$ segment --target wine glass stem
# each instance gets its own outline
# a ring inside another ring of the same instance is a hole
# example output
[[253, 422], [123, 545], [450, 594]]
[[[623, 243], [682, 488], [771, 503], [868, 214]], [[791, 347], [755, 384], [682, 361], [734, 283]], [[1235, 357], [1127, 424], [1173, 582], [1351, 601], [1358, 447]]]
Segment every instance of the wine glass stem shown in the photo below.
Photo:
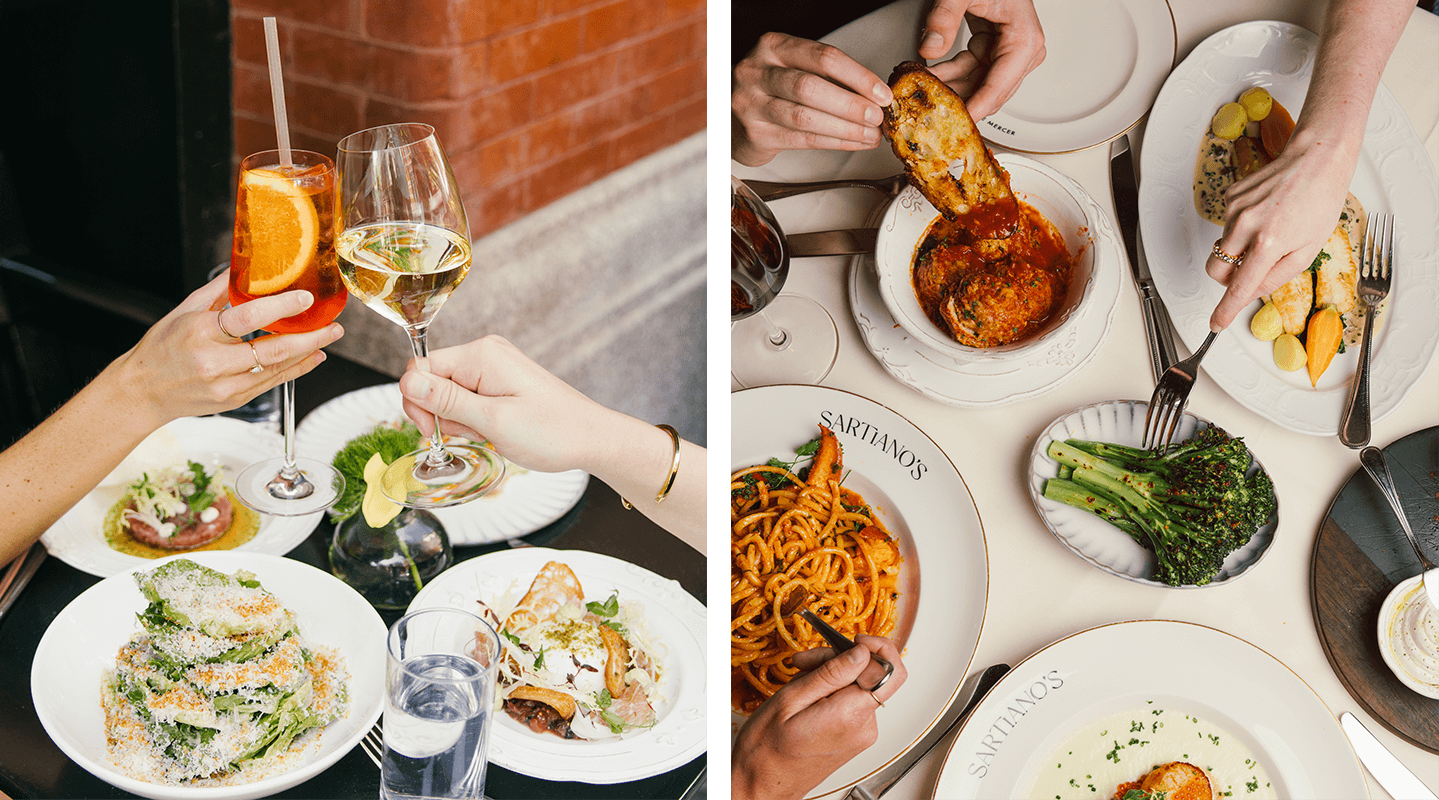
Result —
[[788, 348], [790, 344], [790, 338], [788, 332], [773, 322], [762, 309], [758, 313], [765, 325], [767, 330], [767, 340], [770, 346], [776, 350], [783, 350]]
[[294, 384], [292, 380], [284, 382], [282, 390], [282, 406], [281, 421], [284, 446], [284, 464], [281, 475], [288, 479], [293, 479], [298, 472], [295, 462]]
[[[432, 412], [433, 422], [433, 429], [429, 441], [429, 449], [424, 462], [432, 466], [440, 466], [451, 460], [448, 452], [444, 449], [441, 431], [441, 421], [438, 414]], [[411, 341], [413, 351], [416, 357], [416, 368], [421, 372], [429, 374], [428, 363], [427, 327], [407, 328]]]

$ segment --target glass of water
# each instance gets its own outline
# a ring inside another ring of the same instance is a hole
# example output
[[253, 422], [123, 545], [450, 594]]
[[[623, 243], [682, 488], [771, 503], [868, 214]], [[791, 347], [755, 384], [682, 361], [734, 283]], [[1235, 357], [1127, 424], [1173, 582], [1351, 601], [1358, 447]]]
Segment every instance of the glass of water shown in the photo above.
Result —
[[482, 798], [486, 774], [488, 734], [493, 713], [500, 646], [496, 631], [480, 617], [457, 609], [432, 608], [405, 615], [390, 628], [387, 644], [387, 695], [383, 721], [384, 745], [381, 798]]

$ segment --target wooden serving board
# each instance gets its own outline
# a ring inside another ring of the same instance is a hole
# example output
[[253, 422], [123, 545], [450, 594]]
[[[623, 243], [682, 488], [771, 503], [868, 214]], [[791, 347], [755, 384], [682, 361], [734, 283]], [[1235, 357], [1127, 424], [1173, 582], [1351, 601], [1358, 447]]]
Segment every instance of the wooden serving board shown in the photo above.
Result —
[[[1421, 570], [1390, 508], [1366, 472], [1360, 467], [1336, 496], [1323, 521], [1315, 545], [1311, 573], [1311, 600], [1322, 646], [1333, 669], [1350, 694], [1368, 713], [1396, 734], [1428, 752], [1439, 754], [1439, 701], [1414, 692], [1399, 681], [1384, 662], [1379, 650], [1377, 627], [1380, 607], [1393, 586]], [[1399, 495], [1417, 538], [1431, 560], [1439, 562], [1439, 426], [1416, 432], [1384, 448]]]

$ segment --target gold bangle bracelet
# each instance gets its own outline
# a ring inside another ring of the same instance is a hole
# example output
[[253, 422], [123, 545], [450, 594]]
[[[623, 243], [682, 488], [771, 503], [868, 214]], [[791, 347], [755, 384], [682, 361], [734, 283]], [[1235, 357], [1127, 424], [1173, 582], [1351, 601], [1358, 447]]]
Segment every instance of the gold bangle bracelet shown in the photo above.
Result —
[[[659, 504], [665, 499], [675, 483], [680, 466], [681, 452], [681, 439], [675, 428], [667, 424], [661, 424], [654, 426], [664, 431], [670, 436], [673, 446], [673, 455], [671, 465], [667, 476], [662, 486], [655, 497], [655, 503]], [[625, 498], [621, 497], [622, 504], [625, 509], [630, 510], [634, 508]]]

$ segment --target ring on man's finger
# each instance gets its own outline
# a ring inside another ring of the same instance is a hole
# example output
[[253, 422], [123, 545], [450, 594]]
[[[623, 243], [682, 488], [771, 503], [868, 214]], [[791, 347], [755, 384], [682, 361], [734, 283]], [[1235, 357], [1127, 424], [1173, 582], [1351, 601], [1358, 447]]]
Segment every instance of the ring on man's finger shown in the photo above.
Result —
[[1243, 253], [1236, 256], [1227, 253], [1221, 249], [1219, 240], [1216, 240], [1211, 253], [1216, 257], [1225, 262], [1238, 267], [1242, 264], [1244, 257]]
[[223, 316], [224, 308], [221, 311], [217, 313], [217, 324], [222, 334], [228, 338], [238, 340], [242, 338], [231, 333], [227, 330], [223, 323]]
[[884, 703], [879, 699], [873, 690], [869, 690], [868, 693], [881, 708], [884, 707]]
[[247, 371], [252, 374], [258, 374], [264, 372], [264, 365], [262, 364], [257, 351], [253, 342], [246, 342], [249, 344], [254, 360], [254, 366]]

